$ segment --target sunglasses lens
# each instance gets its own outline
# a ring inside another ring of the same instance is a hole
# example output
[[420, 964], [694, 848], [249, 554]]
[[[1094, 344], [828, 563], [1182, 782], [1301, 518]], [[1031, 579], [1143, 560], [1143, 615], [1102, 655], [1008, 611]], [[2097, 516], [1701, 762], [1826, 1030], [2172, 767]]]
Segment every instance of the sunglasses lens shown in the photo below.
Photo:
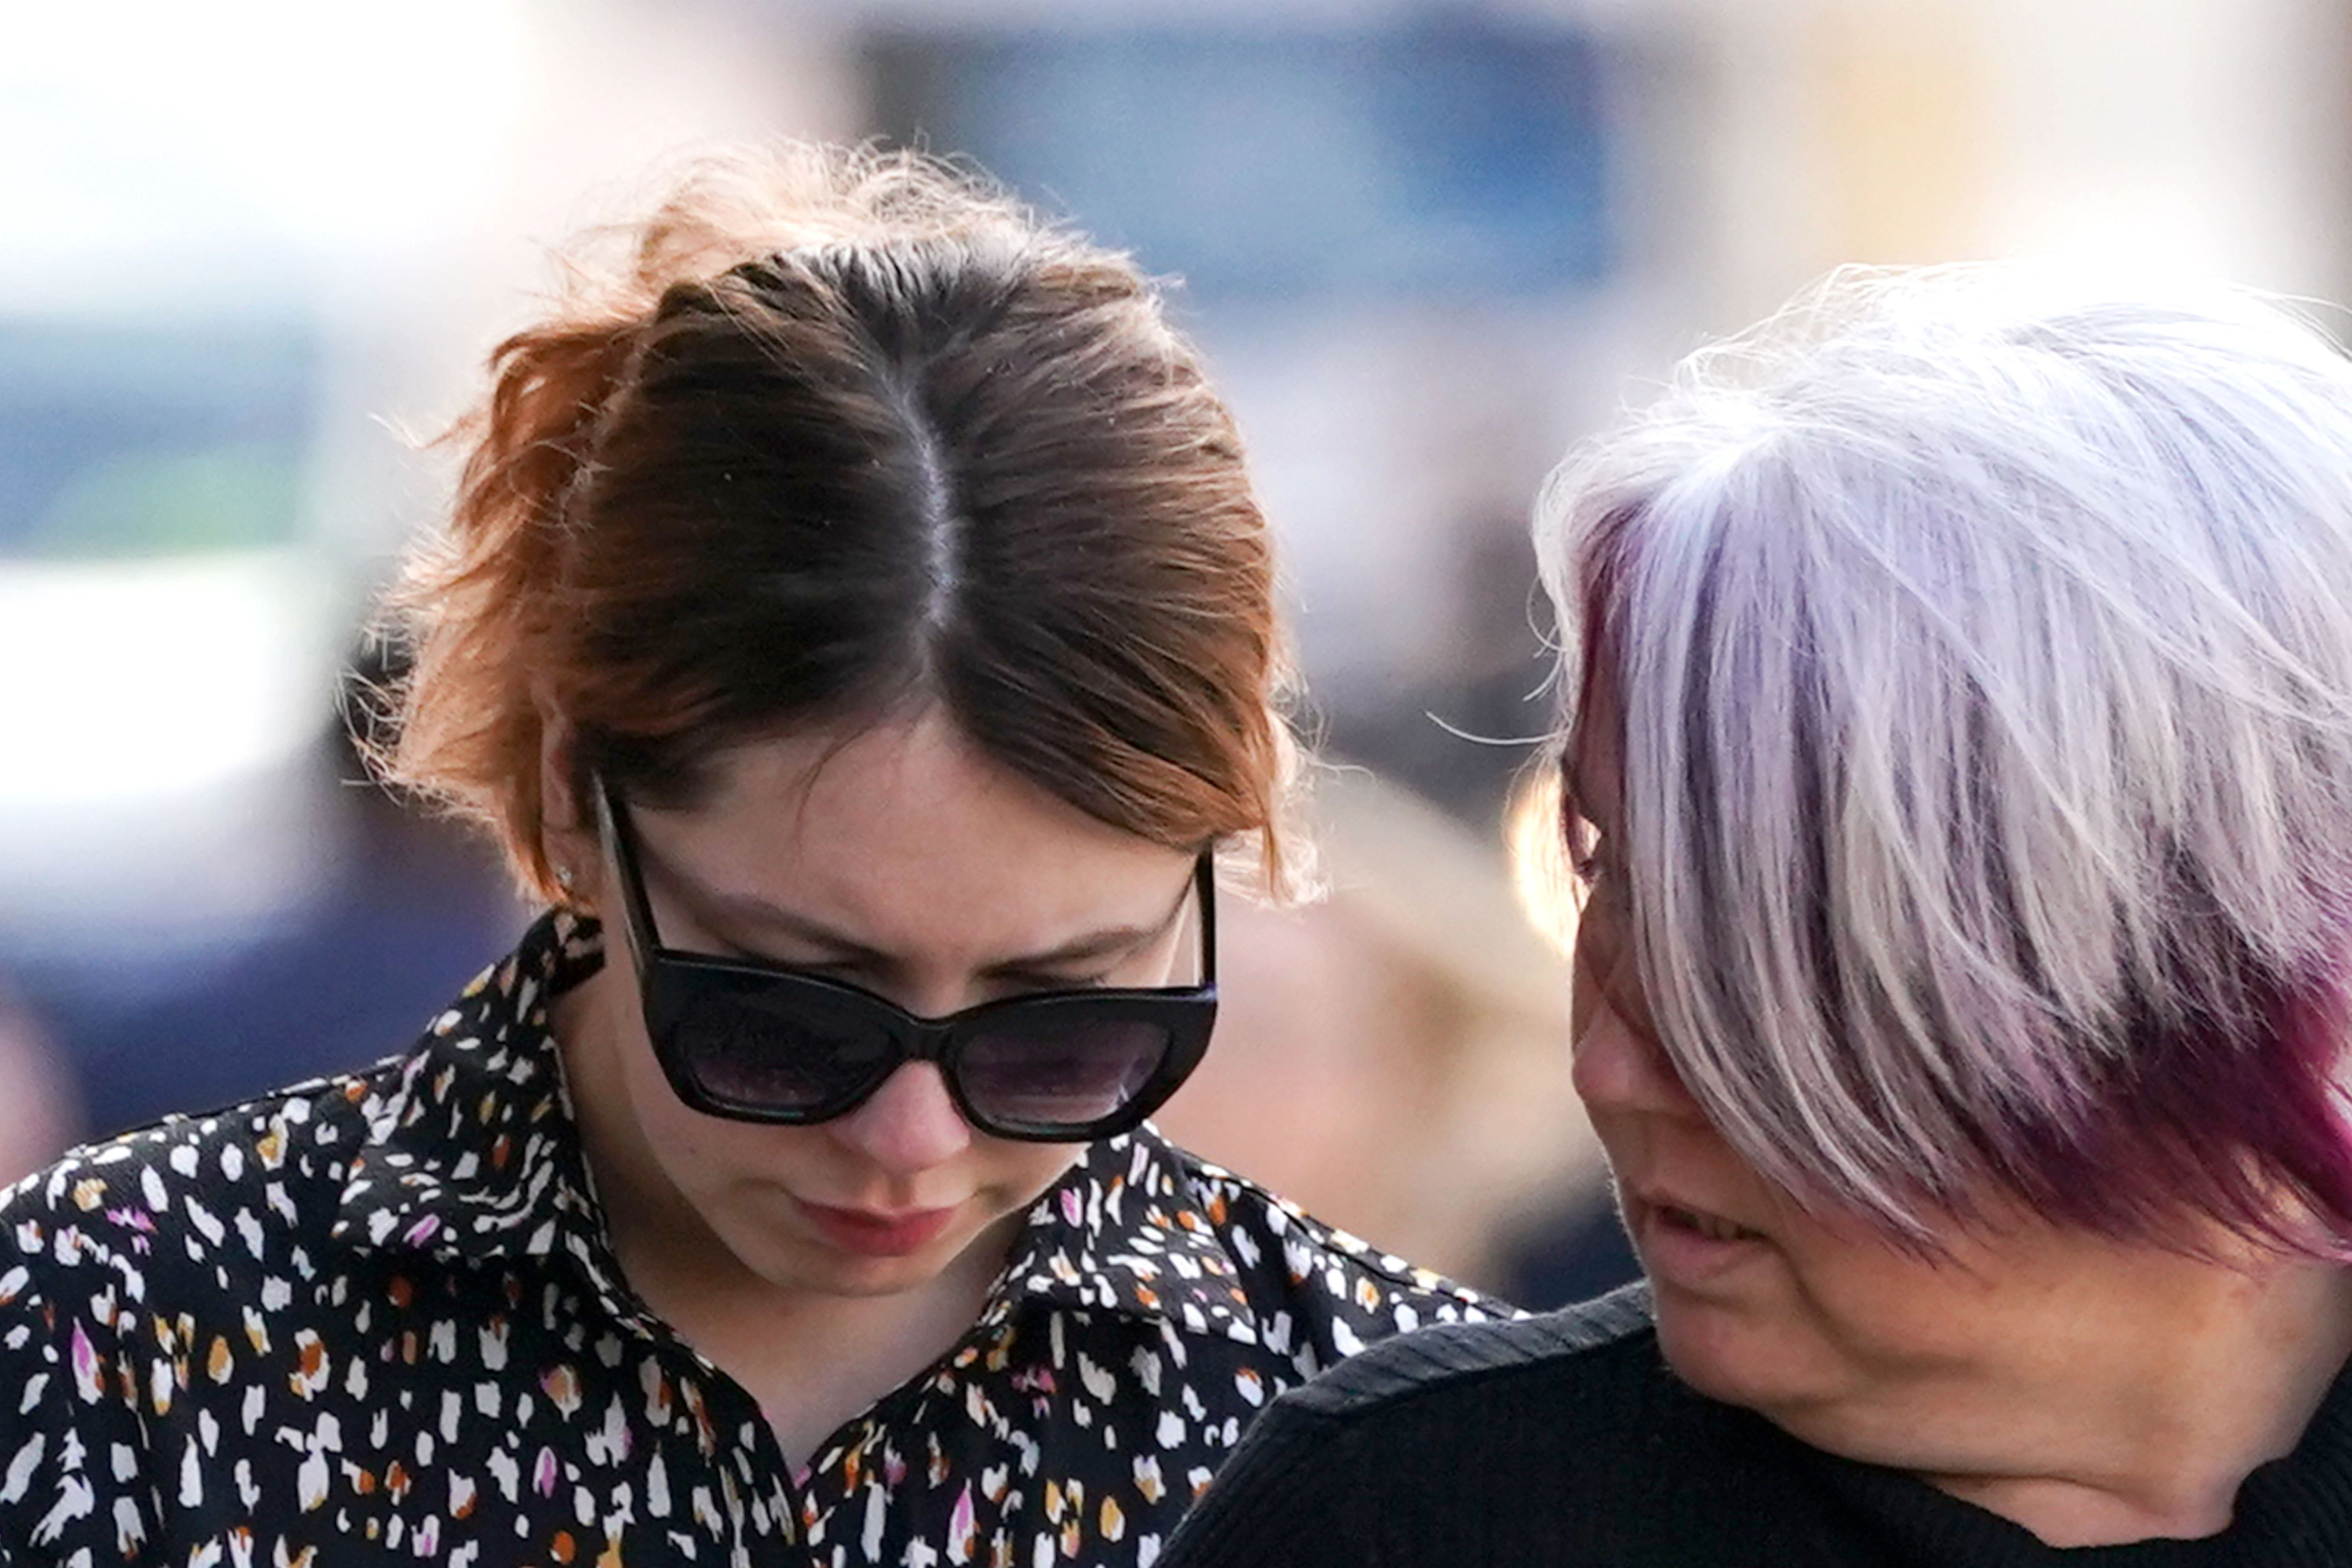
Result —
[[863, 1021], [809, 1003], [805, 996], [790, 1001], [755, 992], [719, 991], [705, 994], [670, 1026], [670, 1050], [711, 1098], [735, 1105], [786, 1112], [816, 1110], [839, 1104], [871, 1088], [897, 1059], [892, 1041]]
[[1172, 1040], [1166, 1026], [1138, 1019], [1093, 1017], [1030, 1016], [974, 1034], [965, 1041], [958, 1060], [961, 1088], [975, 1111], [994, 1122], [1031, 1129], [1076, 1128], [1099, 1121], [1127, 1106], [1150, 1081], [1167, 1057]]

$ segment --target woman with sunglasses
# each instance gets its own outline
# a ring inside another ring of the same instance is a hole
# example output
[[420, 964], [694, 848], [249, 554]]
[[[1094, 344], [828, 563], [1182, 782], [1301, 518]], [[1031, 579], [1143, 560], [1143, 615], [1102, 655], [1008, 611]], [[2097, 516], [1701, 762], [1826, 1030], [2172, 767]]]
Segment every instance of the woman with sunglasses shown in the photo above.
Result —
[[407, 579], [416, 668], [400, 699], [393, 776], [488, 824], [548, 914], [401, 1058], [85, 1150], [13, 1193], [0, 1234], [0, 1354], [16, 1393], [0, 1439], [0, 1557], [233, 1563], [341, 1562], [362, 1543], [457, 1563], [1147, 1563], [1265, 1400], [1377, 1336], [1482, 1311], [1475, 1297], [1349, 1240], [1165, 1144], [1143, 1122], [1202, 1057], [1215, 1007], [1213, 865], [1223, 849], [1280, 891], [1286, 768], [1267, 542], [1229, 417], [1132, 266], [919, 159], [803, 150], [699, 171], [634, 237], [633, 255], [497, 350], [447, 536]]

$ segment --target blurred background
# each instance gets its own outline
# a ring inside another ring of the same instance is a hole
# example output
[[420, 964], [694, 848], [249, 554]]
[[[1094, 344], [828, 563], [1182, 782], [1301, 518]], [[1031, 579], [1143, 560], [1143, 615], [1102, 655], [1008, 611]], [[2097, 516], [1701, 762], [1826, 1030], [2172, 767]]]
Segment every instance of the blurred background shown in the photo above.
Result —
[[337, 695], [371, 672], [360, 626], [405, 539], [434, 521], [447, 468], [415, 445], [464, 407], [486, 348], [529, 314], [551, 243], [638, 205], [662, 163], [714, 138], [879, 136], [961, 153], [1166, 275], [1242, 420], [1276, 529], [1321, 751], [1331, 900], [1227, 922], [1228, 1014], [1208, 1068], [1164, 1118], [1171, 1132], [1383, 1245], [1544, 1305], [1605, 1285], [1625, 1268], [1566, 1080], [1564, 964], [1515, 900], [1505, 848], [1517, 774], [1547, 713], [1525, 513], [1559, 452], [1704, 335], [1744, 325], [1832, 264], [2062, 251], [2160, 260], [2329, 300], [2352, 291], [2352, 2], [2338, 0], [459, 0], [0, 3], [0, 1176], [34, 1168], [69, 1141], [393, 1052], [527, 920], [480, 846], [361, 786]]

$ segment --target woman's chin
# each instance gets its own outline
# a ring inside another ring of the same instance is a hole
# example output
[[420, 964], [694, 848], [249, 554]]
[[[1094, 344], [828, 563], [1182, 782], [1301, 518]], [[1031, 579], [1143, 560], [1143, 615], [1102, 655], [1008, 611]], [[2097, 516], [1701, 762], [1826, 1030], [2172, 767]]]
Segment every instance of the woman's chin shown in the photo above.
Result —
[[1716, 1401], [1766, 1412], [1819, 1397], [1818, 1379], [1806, 1375], [1805, 1359], [1789, 1341], [1789, 1326], [1743, 1304], [1696, 1298], [1668, 1289], [1654, 1293], [1654, 1312], [1661, 1354], [1678, 1379], [1696, 1392]]
[[791, 1295], [806, 1297], [882, 1298], [922, 1289], [939, 1278], [951, 1261], [953, 1254], [873, 1257], [821, 1246], [763, 1249], [766, 1253], [745, 1260], [771, 1285]]
[[831, 1217], [794, 1202], [791, 1224], [777, 1224], [772, 1215], [733, 1227], [728, 1240], [744, 1264], [773, 1286], [791, 1294], [847, 1298], [881, 1298], [927, 1289], [951, 1273], [967, 1287], [975, 1280], [984, 1285], [1001, 1270], [1025, 1209], [991, 1218], [976, 1202], [960, 1205], [951, 1215], [898, 1227], [857, 1223], [810, 1223]]

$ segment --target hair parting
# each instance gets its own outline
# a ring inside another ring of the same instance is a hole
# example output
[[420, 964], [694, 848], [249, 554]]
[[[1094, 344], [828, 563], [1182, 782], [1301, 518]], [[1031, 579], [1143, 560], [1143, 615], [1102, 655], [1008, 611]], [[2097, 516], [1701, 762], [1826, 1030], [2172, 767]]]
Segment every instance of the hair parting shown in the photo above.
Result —
[[1284, 721], [1287, 654], [1273, 613], [1271, 548], [1231, 417], [1130, 260], [1045, 224], [971, 174], [914, 153], [793, 146], [700, 162], [643, 224], [598, 236], [565, 263], [570, 289], [543, 321], [499, 345], [484, 405], [452, 434], [467, 452], [446, 534], [418, 551], [392, 602], [415, 651], [388, 774], [493, 827], [526, 888], [558, 900], [541, 815], [545, 726], [568, 725], [572, 798], [597, 769], [623, 788], [688, 805], [726, 747], [803, 726], [866, 724], [936, 704], [990, 757], [1101, 821], [1177, 848], [1254, 844], [1263, 883], [1287, 891], [1301, 852], [1283, 830], [1297, 772]]

